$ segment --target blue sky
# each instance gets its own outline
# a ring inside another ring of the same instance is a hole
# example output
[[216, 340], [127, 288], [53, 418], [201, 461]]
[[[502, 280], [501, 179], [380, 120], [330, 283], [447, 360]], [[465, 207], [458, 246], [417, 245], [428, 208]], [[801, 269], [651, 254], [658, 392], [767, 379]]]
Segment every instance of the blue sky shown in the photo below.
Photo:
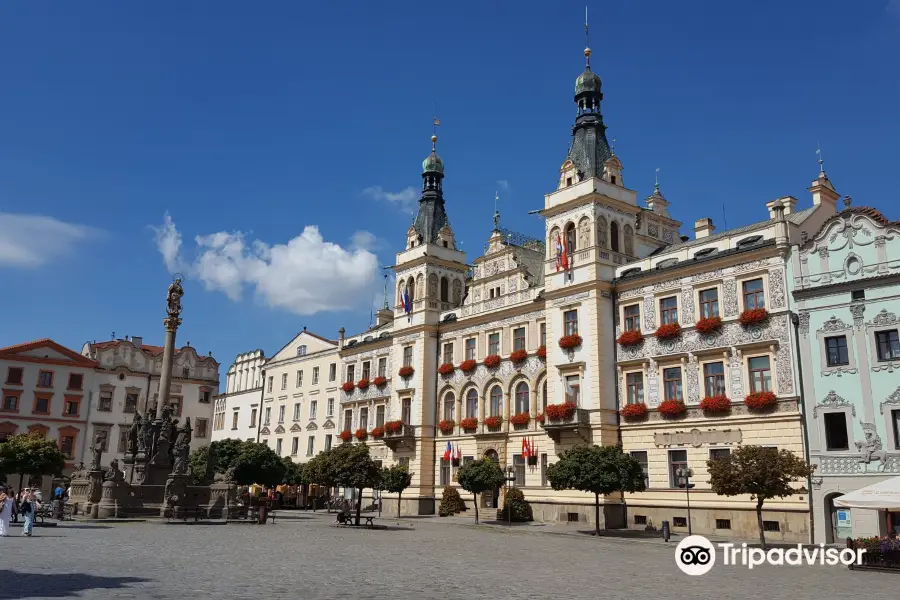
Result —
[[[434, 106], [441, 120], [438, 149], [446, 165], [445, 195], [452, 225], [471, 261], [479, 254], [490, 231], [494, 192], [499, 189], [504, 226], [536, 236], [544, 230], [538, 217], [526, 215], [553, 189], [574, 120], [573, 83], [583, 67], [583, 2], [332, 3], [191, 1], [130, 2], [13, 0], [0, 5], [0, 272], [1, 346], [47, 336], [76, 349], [86, 340], [136, 334], [157, 345], [162, 339], [163, 300], [172, 268], [187, 272], [184, 321], [178, 340], [213, 353], [226, 367], [238, 352], [260, 347], [271, 355], [304, 326], [332, 337], [341, 325], [354, 332], [368, 325], [377, 264], [391, 264], [402, 245], [421, 182], [419, 165], [428, 152]], [[723, 203], [729, 227], [765, 218], [764, 202], [790, 193], [809, 206], [807, 187], [817, 173], [815, 146], [821, 143], [828, 172], [839, 192], [900, 219], [893, 190], [900, 133], [900, 0], [755, 2], [747, 3], [638, 1], [591, 4], [592, 67], [603, 79], [605, 119], [625, 167], [624, 182], [643, 198], [652, 192], [654, 169], [661, 168], [662, 189], [687, 234], [698, 217], [709, 216], [721, 227]]]

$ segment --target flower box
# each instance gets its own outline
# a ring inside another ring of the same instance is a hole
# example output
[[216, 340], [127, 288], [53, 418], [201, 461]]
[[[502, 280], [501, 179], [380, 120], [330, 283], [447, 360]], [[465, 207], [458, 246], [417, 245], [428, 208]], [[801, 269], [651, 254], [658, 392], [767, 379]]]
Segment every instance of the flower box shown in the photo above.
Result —
[[656, 338], [660, 340], [671, 339], [677, 337], [681, 334], [681, 325], [676, 321], [675, 323], [663, 324], [658, 327], [655, 333]]
[[545, 345], [541, 345], [537, 350], [536, 354], [539, 358], [543, 360], [546, 359], [547, 354], [547, 350]]
[[362, 378], [364, 379], [360, 379], [357, 383], [357, 387], [361, 390], [364, 390], [368, 388], [370, 384], [370, 380], [367, 378]]
[[720, 329], [722, 322], [721, 317], [716, 316], [714, 317], [710, 317], [699, 320], [695, 325], [696, 331], [701, 334], [707, 334], [712, 333]]
[[490, 416], [484, 419], [484, 424], [490, 429], [497, 429], [502, 425], [502, 421], [501, 417], [497, 416]]
[[748, 408], [756, 410], [764, 410], [777, 404], [777, 399], [774, 392], [757, 392], [746, 395], [744, 402]]
[[375, 427], [371, 432], [371, 436], [376, 439], [381, 439], [384, 435], [385, 431], [383, 427]]
[[621, 416], [626, 419], [635, 420], [643, 418], [647, 416], [648, 411], [645, 403], [639, 402], [640, 403], [626, 404], [620, 411]]
[[361, 428], [360, 428], [355, 431], [354, 436], [360, 441], [364, 441], [368, 438], [368, 433], [365, 429]]
[[700, 408], [707, 413], [728, 413], [731, 409], [731, 402], [727, 397], [723, 395], [706, 397], [700, 402]]
[[545, 417], [543, 413], [539, 413], [535, 418], [535, 421], [542, 424], [545, 422]]
[[565, 350], [574, 349], [581, 346], [583, 340], [581, 336], [577, 334], [574, 334], [561, 337], [558, 342], [560, 348]]
[[404, 422], [400, 420], [396, 420], [385, 423], [385, 429], [386, 433], [392, 434], [399, 433], [403, 430]]
[[465, 373], [470, 373], [476, 370], [478, 365], [476, 360], [471, 359], [463, 361], [460, 365], [460, 369]]
[[572, 402], [567, 402], [559, 404], [548, 404], [544, 413], [546, 419], [552, 422], [556, 421], [570, 420], [576, 411], [576, 404]]
[[764, 322], [768, 319], [769, 315], [768, 310], [761, 308], [757, 309], [751, 309], [743, 311], [739, 317], [739, 321], [742, 326], [746, 327]]
[[617, 339], [617, 342], [624, 347], [634, 346], [638, 345], [644, 341], [643, 334], [638, 330], [624, 331]]
[[527, 360], [528, 356], [527, 351], [523, 350], [518, 350], [510, 353], [510, 359], [514, 364], [519, 364]]
[[445, 434], [452, 434], [455, 426], [455, 421], [451, 419], [452, 420], [444, 420], [440, 421], [438, 425], [438, 429]]
[[379, 376], [374, 378], [373, 383], [375, 386], [380, 388], [384, 387], [387, 383], [387, 378], [383, 376]]
[[666, 400], [661, 403], [658, 408], [659, 412], [665, 416], [670, 417], [676, 417], [685, 413], [687, 409], [683, 401], [670, 399], [671, 400]]
[[344, 442], [349, 442], [352, 438], [353, 433], [349, 430], [344, 430], [339, 434], [339, 438]]
[[345, 382], [342, 386], [342, 389], [344, 392], [349, 394], [353, 392], [355, 386], [353, 382], [347, 381], [349, 382]]
[[447, 376], [452, 374], [455, 370], [455, 366], [451, 363], [444, 363], [439, 366], [437, 371], [440, 375]]
[[464, 430], [471, 431], [476, 429], [478, 423], [477, 419], [473, 418], [463, 418], [460, 423], [460, 427]]
[[415, 372], [413, 366], [404, 366], [399, 369], [398, 374], [401, 377], [406, 378], [412, 376]]
[[500, 365], [501, 359], [499, 355], [489, 355], [484, 358], [483, 363], [487, 368], [495, 368]]
[[516, 425], [527, 425], [530, 421], [530, 414], [527, 412], [523, 412], [511, 416], [509, 420], [511, 424]]

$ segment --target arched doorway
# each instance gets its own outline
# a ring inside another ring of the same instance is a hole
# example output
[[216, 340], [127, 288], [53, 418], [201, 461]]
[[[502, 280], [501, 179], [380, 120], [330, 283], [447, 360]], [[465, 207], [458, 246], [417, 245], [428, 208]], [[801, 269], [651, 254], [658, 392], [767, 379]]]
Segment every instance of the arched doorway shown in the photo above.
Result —
[[826, 495], [824, 499], [824, 503], [826, 530], [826, 543], [833, 543], [844, 540], [848, 537], [852, 537], [851, 513], [850, 509], [835, 507], [834, 500], [844, 494], [838, 492]]
[[[482, 508], [493, 509], [497, 509], [500, 496], [500, 488], [494, 489], [496, 490], [483, 492], [481, 500]], [[498, 452], [494, 449], [487, 449], [484, 454], [484, 458], [500, 464]]]

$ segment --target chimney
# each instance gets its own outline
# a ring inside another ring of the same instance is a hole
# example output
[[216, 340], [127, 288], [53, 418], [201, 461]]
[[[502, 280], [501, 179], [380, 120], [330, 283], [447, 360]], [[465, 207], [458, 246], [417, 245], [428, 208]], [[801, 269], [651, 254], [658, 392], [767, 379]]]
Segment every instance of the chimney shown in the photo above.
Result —
[[380, 326], [386, 323], [392, 322], [394, 318], [394, 312], [388, 308], [380, 308], [376, 313], [376, 326]]
[[133, 336], [132, 339], [132, 344], [137, 348], [141, 348], [142, 346], [142, 337], [140, 336]]
[[776, 200], [769, 209], [774, 213], [774, 219], [776, 222], [775, 230], [776, 240], [776, 247], [783, 256], [786, 255], [789, 246], [788, 237], [787, 223], [785, 219], [785, 207], [781, 200]]
[[708, 218], [702, 218], [697, 220], [696, 220], [694, 229], [695, 233], [695, 238], [699, 239], [707, 237], [711, 235], [715, 229], [712, 219]]
[[339, 334], [339, 349], [343, 349], [344, 345], [345, 335], [345, 328], [341, 327], [338, 332]]
[[828, 216], [836, 214], [837, 210], [836, 203], [840, 196], [835, 190], [829, 179], [823, 172], [812, 184], [808, 189], [812, 194], [813, 203], [816, 207], [822, 205], [827, 212]]
[[783, 208], [785, 217], [796, 212], [796, 205], [798, 201], [797, 199], [791, 196], [786, 196], [767, 203], [766, 206], [769, 211], [770, 220], [777, 220], [775, 209], [776, 204], [780, 203]]

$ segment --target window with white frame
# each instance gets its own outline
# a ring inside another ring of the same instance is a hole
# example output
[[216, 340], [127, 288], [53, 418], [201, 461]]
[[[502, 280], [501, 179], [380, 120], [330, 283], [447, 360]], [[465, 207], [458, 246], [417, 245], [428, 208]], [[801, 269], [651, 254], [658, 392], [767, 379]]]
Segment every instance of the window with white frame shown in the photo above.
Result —
[[378, 377], [387, 377], [387, 358], [383, 357], [378, 359]]
[[307, 354], [307, 346], [305, 345], [299, 345], [297, 349], [297, 356], [303, 356]]
[[633, 458], [641, 465], [641, 469], [643, 473], [645, 488], [649, 488], [649, 474], [648, 451], [632, 451], [628, 454]]
[[337, 367], [336, 363], [331, 363], [329, 366], [329, 382], [334, 382], [336, 379], [336, 373]]
[[361, 407], [359, 415], [359, 428], [368, 431], [368, 407]]
[[347, 431], [352, 429], [353, 415], [353, 411], [349, 409], [344, 411], [344, 425], [343, 430]]
[[405, 424], [409, 424], [411, 420], [411, 398], [404, 398], [401, 403], [401, 419]]
[[705, 394], [707, 397], [722, 396], [726, 396], [725, 375], [724, 363], [720, 361], [716, 362], [708, 362], [703, 365], [704, 385]]
[[514, 329], [513, 330], [513, 351], [524, 351], [526, 348], [526, 327], [519, 327]]
[[352, 364], [347, 366], [346, 373], [346, 382], [355, 383], [355, 365]]
[[278, 456], [282, 456], [282, 447], [283, 439], [281, 438], [277, 438], [276, 441], [276, 447], [275, 451]]
[[444, 397], [443, 404], [443, 419], [446, 420], [451, 421], [455, 420], [455, 405], [456, 403], [455, 396], [452, 392], [448, 392]]
[[446, 364], [453, 364], [453, 343], [444, 343], [442, 350], [443, 351], [442, 362]]
[[521, 454], [513, 454], [513, 464], [515, 476], [515, 486], [521, 487], [525, 487], [526, 467], [526, 462], [525, 457]]
[[644, 392], [643, 373], [640, 371], [626, 373], [626, 380], [627, 404], [636, 404], [644, 402]]
[[270, 425], [271, 417], [271, 407], [266, 407], [265, 410], [265, 414], [264, 423], [262, 423], [266, 426]]
[[547, 333], [546, 322], [541, 322], [539, 325], [539, 346], [546, 346], [546, 341]]
[[770, 363], [770, 357], [767, 355], [748, 358], [748, 368], [750, 388], [752, 393], [768, 392], [772, 391], [772, 377]]
[[578, 313], [577, 309], [573, 309], [563, 312], [563, 323], [564, 335], [569, 336], [578, 334]]
[[716, 287], [699, 291], [699, 296], [700, 318], [705, 319], [719, 316], [718, 290]]
[[476, 338], [472, 337], [465, 340], [465, 360], [476, 360]]
[[667, 324], [674, 324], [679, 322], [678, 309], [678, 300], [676, 295], [659, 299], [660, 319], [660, 323], [664, 325]]
[[331, 450], [332, 446], [332, 434], [326, 434], [325, 439], [325, 451], [327, 452]]
[[679, 469], [688, 469], [688, 457], [687, 450], [668, 450], [669, 486], [673, 488], [681, 487], [685, 481], [678, 474]]
[[403, 349], [403, 366], [407, 367], [412, 366], [413, 362], [413, 346], [405, 346]]
[[298, 453], [299, 449], [299, 437], [296, 437], [296, 436], [292, 438], [291, 450], [291, 455], [295, 457]]
[[278, 419], [278, 423], [281, 424], [284, 422], [285, 410], [285, 405], [281, 405], [279, 406]]
[[385, 405], [380, 405], [376, 407], [376, 427], [383, 427], [385, 420]]
[[328, 398], [326, 406], [326, 417], [332, 417], [334, 414], [334, 410], [335, 402], [334, 398]]
[[362, 366], [362, 374], [361, 379], [370, 379], [371, 371], [371, 365], [370, 361], [363, 361]]
[[515, 414], [529, 413], [529, 389], [528, 384], [524, 381], [520, 381], [515, 388]]
[[287, 388], [288, 374], [284, 373], [281, 378], [281, 389], [284, 390]]
[[308, 437], [307, 446], [307, 456], [312, 456], [314, 453], [314, 448], [315, 440], [314, 436], [310, 436]]
[[478, 394], [476, 388], [470, 388], [466, 394], [466, 418], [478, 418]]
[[565, 401], [568, 403], [573, 403], [580, 407], [580, 375], [566, 375], [563, 380], [565, 391]]
[[296, 373], [296, 383], [295, 387], [302, 387], [303, 383], [303, 371], [299, 369]]
[[490, 416], [502, 416], [502, 403], [503, 393], [500, 385], [492, 387], [489, 394], [490, 402]]
[[301, 410], [301, 403], [299, 402], [295, 402], [293, 408], [293, 421], [297, 421], [300, 420]]
[[312, 376], [312, 385], [317, 385], [319, 382], [319, 368], [320, 367], [317, 366], [313, 367]]
[[317, 401], [315, 400], [311, 400], [309, 406], [309, 417], [310, 419], [314, 419], [316, 418], [317, 406]]

